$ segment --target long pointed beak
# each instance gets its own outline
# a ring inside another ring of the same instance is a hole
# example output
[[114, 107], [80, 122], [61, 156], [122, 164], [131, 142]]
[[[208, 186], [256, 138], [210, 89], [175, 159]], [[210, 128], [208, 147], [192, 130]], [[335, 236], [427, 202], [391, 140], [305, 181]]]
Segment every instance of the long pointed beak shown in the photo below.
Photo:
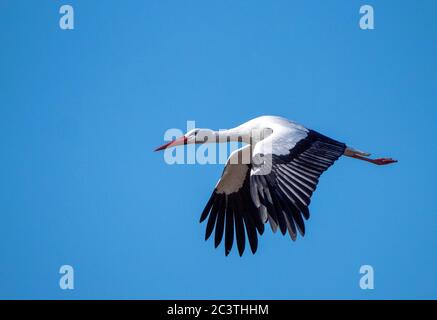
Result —
[[170, 147], [174, 147], [179, 145], [183, 145], [187, 144], [187, 140], [188, 140], [185, 136], [181, 136], [183, 137], [178, 138], [163, 145], [159, 147], [154, 150], [156, 153], [156, 151], [160, 151], [166, 149]]

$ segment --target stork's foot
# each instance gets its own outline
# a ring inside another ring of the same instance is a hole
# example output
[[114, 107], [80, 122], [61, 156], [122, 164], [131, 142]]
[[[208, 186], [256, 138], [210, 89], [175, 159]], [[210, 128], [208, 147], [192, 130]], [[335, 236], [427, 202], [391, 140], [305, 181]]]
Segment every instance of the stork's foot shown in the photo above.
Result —
[[386, 165], [394, 163], [397, 163], [398, 161], [391, 158], [380, 158], [376, 159], [369, 159], [370, 161], [371, 162], [377, 165]]
[[391, 158], [381, 158], [373, 159], [366, 157], [360, 156], [362, 155], [352, 154], [350, 155], [345, 153], [345, 155], [353, 158], [372, 163], [376, 165], [386, 165], [398, 162], [398, 161]]

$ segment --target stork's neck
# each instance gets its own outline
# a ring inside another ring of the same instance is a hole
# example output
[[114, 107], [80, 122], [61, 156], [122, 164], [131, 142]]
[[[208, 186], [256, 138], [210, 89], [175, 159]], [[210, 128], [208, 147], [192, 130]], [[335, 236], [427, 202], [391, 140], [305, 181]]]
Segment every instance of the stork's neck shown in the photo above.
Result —
[[226, 130], [222, 129], [218, 131], [214, 131], [215, 137], [216, 135], [217, 142], [241, 142], [250, 143], [250, 133], [245, 132], [244, 130], [239, 130], [241, 129], [237, 127], [237, 128], [228, 129]]

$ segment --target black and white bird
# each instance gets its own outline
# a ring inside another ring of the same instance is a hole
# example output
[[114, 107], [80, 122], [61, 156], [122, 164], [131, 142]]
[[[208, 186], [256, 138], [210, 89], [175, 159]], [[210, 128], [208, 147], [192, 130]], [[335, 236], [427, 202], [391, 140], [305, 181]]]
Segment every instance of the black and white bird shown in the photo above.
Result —
[[359, 151], [290, 120], [275, 116], [261, 116], [232, 129], [216, 131], [208, 129], [193, 129], [181, 137], [158, 148], [155, 151], [186, 144], [214, 143], [235, 141], [246, 143], [243, 147], [233, 152], [229, 157], [223, 173], [201, 215], [200, 223], [207, 219], [205, 240], [207, 240], [215, 230], [214, 239], [216, 249], [224, 238], [226, 256], [230, 253], [235, 239], [240, 256], [244, 253], [247, 238], [253, 254], [258, 250], [258, 234], [263, 235], [265, 223], [269, 222], [274, 233], [278, 228], [283, 235], [288, 232], [292, 240], [296, 240], [298, 233], [303, 237], [305, 233], [305, 220], [309, 219], [310, 213], [308, 208], [312, 194], [316, 189], [321, 174], [329, 168], [339, 157], [344, 156], [366, 161], [378, 165], [385, 165], [398, 162], [390, 158], [370, 159], [370, 154]]

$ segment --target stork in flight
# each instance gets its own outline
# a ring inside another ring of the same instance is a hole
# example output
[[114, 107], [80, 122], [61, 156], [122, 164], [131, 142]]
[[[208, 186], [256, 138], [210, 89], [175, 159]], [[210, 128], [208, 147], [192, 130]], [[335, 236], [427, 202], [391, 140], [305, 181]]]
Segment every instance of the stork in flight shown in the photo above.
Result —
[[[158, 148], [155, 151], [186, 144], [215, 143], [236, 141], [245, 143], [245, 145], [231, 154], [224, 169], [223, 173], [201, 215], [200, 223], [208, 218], [205, 237], [206, 241], [215, 229], [214, 241], [216, 249], [224, 238], [226, 256], [231, 252], [235, 237], [240, 256], [244, 253], [247, 237], [252, 253], [256, 252], [258, 245], [258, 234], [263, 235], [265, 223], [269, 222], [274, 233], [278, 228], [284, 236], [287, 231], [294, 242], [298, 233], [303, 237], [305, 233], [304, 220], [308, 220], [310, 215], [308, 207], [312, 195], [316, 188], [320, 176], [342, 155], [380, 165], [385, 165], [398, 162], [390, 158], [370, 159], [370, 154], [359, 151], [290, 120], [275, 116], [261, 116], [232, 129], [216, 131], [208, 129], [193, 129], [181, 137]], [[245, 156], [248, 161], [244, 161]]]

